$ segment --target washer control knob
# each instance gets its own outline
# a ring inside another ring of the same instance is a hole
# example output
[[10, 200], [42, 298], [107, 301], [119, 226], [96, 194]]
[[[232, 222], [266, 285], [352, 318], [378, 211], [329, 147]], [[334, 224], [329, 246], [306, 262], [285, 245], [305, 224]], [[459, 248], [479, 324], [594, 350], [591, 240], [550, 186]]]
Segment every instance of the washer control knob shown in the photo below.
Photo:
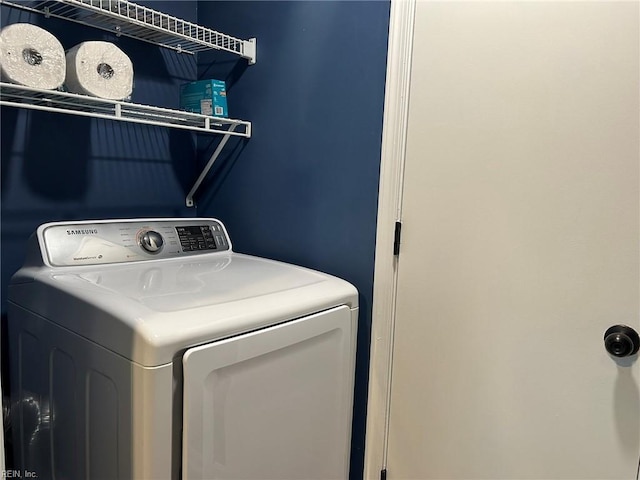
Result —
[[149, 253], [155, 254], [160, 252], [162, 248], [164, 243], [163, 238], [158, 232], [151, 230], [143, 232], [140, 236], [139, 242], [142, 249]]

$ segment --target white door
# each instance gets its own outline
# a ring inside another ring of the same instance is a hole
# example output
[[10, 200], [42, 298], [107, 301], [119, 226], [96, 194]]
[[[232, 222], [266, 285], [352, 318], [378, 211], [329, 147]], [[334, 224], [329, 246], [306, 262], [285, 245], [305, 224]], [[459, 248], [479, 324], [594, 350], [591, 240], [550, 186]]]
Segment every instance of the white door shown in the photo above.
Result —
[[344, 480], [348, 479], [355, 344], [356, 317], [346, 305], [304, 318], [188, 350], [183, 357], [184, 373], [183, 480]]
[[399, 260], [388, 441], [387, 474], [389, 479], [441, 479], [635, 480], [640, 452], [640, 375], [637, 355], [619, 361], [605, 351], [602, 334], [613, 324], [626, 324], [640, 331], [639, 48], [639, 2], [443, 2], [417, 1], [402, 209], [402, 240]]

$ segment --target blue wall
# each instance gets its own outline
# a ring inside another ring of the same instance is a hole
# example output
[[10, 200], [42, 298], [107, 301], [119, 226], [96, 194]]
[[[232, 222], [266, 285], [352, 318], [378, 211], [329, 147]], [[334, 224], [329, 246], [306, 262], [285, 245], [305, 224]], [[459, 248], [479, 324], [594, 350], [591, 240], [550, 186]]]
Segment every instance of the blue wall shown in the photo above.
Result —
[[[53, 220], [76, 219], [195, 215], [194, 209], [186, 209], [184, 198], [195, 175], [194, 159], [196, 154], [194, 135], [184, 131], [44, 112], [2, 107], [0, 134], [1, 152], [1, 274], [2, 313], [6, 313], [6, 293], [10, 276], [23, 264], [25, 241], [39, 224]], [[131, 58], [134, 65], [135, 81], [132, 98], [133, 102], [177, 108], [179, 103], [179, 85], [196, 77], [196, 62], [193, 56], [181, 55], [138, 41], [122, 38], [91, 28], [2, 6], [0, 10], [1, 26], [22, 22], [33, 23], [49, 31], [59, 39], [66, 50], [86, 40], [104, 40], [114, 42]], [[197, 2], [144, 2], [149, 6], [196, 22]]]
[[[222, 58], [218, 55], [199, 55], [199, 77], [227, 79], [229, 112], [232, 117], [251, 120], [254, 132], [251, 140], [235, 142], [230, 154], [223, 158], [198, 199], [198, 215], [222, 218], [228, 227], [236, 250], [299, 264], [339, 276], [353, 283], [360, 292], [360, 306], [356, 391], [352, 452], [352, 478], [360, 478], [363, 466], [364, 439], [376, 221], [389, 13], [389, 3], [381, 1], [335, 1], [199, 2], [199, 22], [242, 38], [256, 37], [258, 42], [258, 61], [246, 69], [246, 62]], [[215, 146], [203, 141], [200, 146], [202, 159]]]

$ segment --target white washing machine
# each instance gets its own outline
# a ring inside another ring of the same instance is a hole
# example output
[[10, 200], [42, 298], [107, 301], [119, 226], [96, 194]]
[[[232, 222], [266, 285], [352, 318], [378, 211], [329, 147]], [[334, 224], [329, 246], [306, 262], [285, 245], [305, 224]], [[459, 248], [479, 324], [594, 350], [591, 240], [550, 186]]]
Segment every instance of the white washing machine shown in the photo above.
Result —
[[52, 223], [40, 226], [31, 240], [25, 265], [13, 277], [10, 285], [8, 317], [13, 458], [7, 465], [25, 474], [54, 480], [177, 479], [323, 480], [348, 478], [358, 304], [356, 289], [346, 281], [305, 268], [233, 252], [225, 227], [217, 219], [147, 219]]

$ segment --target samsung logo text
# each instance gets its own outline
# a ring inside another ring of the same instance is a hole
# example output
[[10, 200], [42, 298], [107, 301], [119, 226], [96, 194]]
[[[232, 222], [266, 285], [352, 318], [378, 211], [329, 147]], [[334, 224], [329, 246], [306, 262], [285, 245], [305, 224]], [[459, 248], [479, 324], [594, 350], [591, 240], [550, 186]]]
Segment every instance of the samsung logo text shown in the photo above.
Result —
[[67, 229], [69, 230], [66, 230], [67, 235], [95, 235], [99, 234], [97, 229], [81, 229], [73, 230]]

